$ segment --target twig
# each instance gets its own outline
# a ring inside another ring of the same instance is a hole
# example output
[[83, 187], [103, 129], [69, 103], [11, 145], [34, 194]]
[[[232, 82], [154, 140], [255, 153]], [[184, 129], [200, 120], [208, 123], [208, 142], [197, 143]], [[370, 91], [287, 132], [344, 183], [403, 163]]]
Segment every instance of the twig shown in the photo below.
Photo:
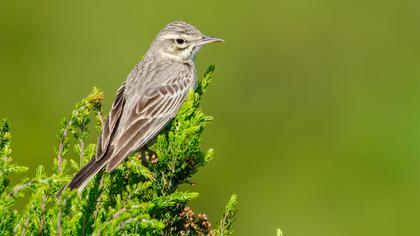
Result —
[[19, 187], [15, 187], [15, 189], [11, 191], [8, 195], [8, 197], [12, 197], [19, 192], [25, 188], [35, 183], [31, 181], [30, 181], [28, 182], [27, 182], [18, 186]]
[[85, 143], [83, 139], [84, 138], [80, 138], [80, 150], [79, 154], [80, 160], [80, 167], [84, 166], [83, 165], [83, 162], [85, 150]]
[[24, 228], [22, 229], [21, 236], [24, 236], [29, 224], [30, 218], [29, 213], [28, 216], [25, 222]]
[[[57, 223], [57, 236], [61, 236], [62, 234], [61, 220], [62, 218], [62, 208], [60, 207], [58, 207]], [[58, 201], [60, 202], [62, 201], [61, 197], [60, 195]]]
[[118, 211], [113, 215], [112, 220], [118, 218], [122, 213], [126, 211], [126, 208], [125, 207], [123, 208]]
[[[96, 204], [96, 208], [94, 214], [94, 216], [95, 220], [98, 214], [100, 209], [100, 205], [98, 204]], [[98, 187], [99, 191], [103, 188], [104, 177], [102, 174], [100, 181], [99, 188]], [[100, 194], [97, 199], [97, 203], [100, 202], [101, 202], [102, 198], [102, 194]]]
[[47, 198], [45, 194], [42, 196], [41, 209], [41, 217], [39, 225], [40, 225], [38, 231], [39, 235], [43, 235], [43, 230], [45, 222], [45, 207], [47, 199], [45, 198]]
[[13, 197], [13, 196], [27, 187], [37, 183], [47, 183], [48, 181], [55, 182], [57, 181], [54, 179], [51, 180], [47, 178], [37, 181], [29, 181], [14, 188], [7, 196], [9, 197]]
[[97, 111], [96, 114], [97, 112], [97, 116], [101, 126], [102, 128], [104, 125], [105, 120], [104, 122], [105, 119], [103, 118], [105, 118], [101, 111]]
[[61, 222], [62, 212], [60, 208], [58, 213], [57, 228], [57, 236], [61, 236]]
[[63, 156], [62, 155], [64, 148], [64, 143], [67, 138], [69, 129], [71, 126], [74, 120], [70, 119], [66, 126], [64, 130], [63, 135], [60, 141], [59, 146], [58, 152], [57, 154], [58, 172], [61, 173], [62, 173], [63, 170], [62, 169]]
[[224, 233], [226, 225], [225, 225], [227, 220], [228, 214], [225, 214], [222, 219], [221, 221], [220, 230], [220, 234], [223, 235], [224, 235]]
[[122, 222], [118, 225], [118, 229], [121, 229], [126, 225], [132, 222], [134, 222], [138, 220], [137, 217], [133, 217], [135, 218], [130, 218]]

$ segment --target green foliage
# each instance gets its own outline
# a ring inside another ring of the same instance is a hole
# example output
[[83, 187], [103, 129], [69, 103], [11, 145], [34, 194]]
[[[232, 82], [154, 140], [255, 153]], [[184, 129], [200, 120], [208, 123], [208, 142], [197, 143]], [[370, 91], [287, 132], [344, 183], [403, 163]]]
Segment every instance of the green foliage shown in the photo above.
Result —
[[[102, 106], [103, 92], [95, 87], [90, 95], [79, 102], [69, 117], [63, 120], [58, 136], [59, 144], [55, 150], [56, 158], [53, 173], [48, 175], [42, 165], [37, 169], [35, 177], [31, 179], [24, 179], [14, 187], [10, 186], [8, 178], [10, 174], [20, 174], [28, 169], [11, 163], [11, 155], [9, 124], [4, 120], [0, 121], [0, 235], [146, 235], [229, 235], [233, 234], [232, 225], [237, 208], [236, 194], [232, 196], [223, 212], [222, 218], [218, 227], [212, 228], [205, 214], [195, 214], [188, 205], [189, 201], [198, 197], [198, 193], [177, 191], [179, 184], [190, 183], [191, 175], [213, 158], [215, 152], [211, 149], [205, 152], [200, 149], [201, 133], [212, 118], [204, 114], [200, 107], [200, 100], [213, 76], [214, 66], [211, 66], [199, 82], [195, 91], [191, 91], [178, 114], [157, 137], [155, 144], [132, 155], [111, 173], [100, 172], [80, 195], [73, 191], [67, 189], [58, 197], [57, 192], [69, 181], [73, 173], [82, 167], [95, 153], [95, 144], [85, 143], [89, 135], [91, 117], [95, 117], [96, 127], [100, 129], [103, 123]], [[29, 196], [26, 206], [21, 212], [15, 209], [16, 200], [23, 197], [26, 192]], [[70, 158], [72, 149], [77, 162]]]
[[237, 210], [237, 197], [234, 193], [234, 195], [232, 195], [225, 208], [223, 212], [222, 218], [218, 227], [216, 231], [215, 229], [215, 234], [218, 235], [229, 235], [233, 234], [233, 223]]

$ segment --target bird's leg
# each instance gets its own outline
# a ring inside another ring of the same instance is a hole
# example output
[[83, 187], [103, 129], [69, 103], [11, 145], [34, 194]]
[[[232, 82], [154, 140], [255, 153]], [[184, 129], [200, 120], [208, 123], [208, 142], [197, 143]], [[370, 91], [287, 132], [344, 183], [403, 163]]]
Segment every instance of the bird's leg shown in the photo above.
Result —
[[146, 151], [147, 149], [148, 157], [148, 158], [152, 164], [156, 164], [158, 162], [158, 158], [156, 153], [147, 146], [149, 145], [145, 145]]
[[144, 148], [141, 148], [137, 153], [137, 159], [141, 161], [144, 166], [147, 164], [147, 159], [146, 150], [145, 152]]
[[158, 160], [157, 155], [154, 151], [149, 148], [148, 145], [144, 145], [140, 150], [138, 154], [138, 159], [140, 159], [141, 160], [143, 165], [146, 165], [149, 160], [152, 164], [156, 164]]

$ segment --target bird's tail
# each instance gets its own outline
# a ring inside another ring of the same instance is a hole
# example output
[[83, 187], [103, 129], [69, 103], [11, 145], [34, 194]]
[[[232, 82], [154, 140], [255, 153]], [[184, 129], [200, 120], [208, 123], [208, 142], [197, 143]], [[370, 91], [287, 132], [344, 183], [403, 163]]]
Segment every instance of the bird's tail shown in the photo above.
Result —
[[76, 189], [80, 192], [84, 189], [89, 182], [99, 171], [103, 169], [103, 167], [108, 163], [104, 161], [102, 161], [103, 159], [96, 161], [95, 158], [92, 158], [72, 179], [67, 185], [65, 188]]
[[82, 168], [79, 171], [72, 179], [69, 183], [60, 190], [57, 195], [61, 195], [61, 192], [67, 188], [73, 189], [77, 189], [79, 193], [83, 190], [92, 178], [100, 171], [105, 167], [108, 162], [109, 157], [111, 156], [113, 151], [109, 150], [103, 157], [98, 160], [94, 157]]

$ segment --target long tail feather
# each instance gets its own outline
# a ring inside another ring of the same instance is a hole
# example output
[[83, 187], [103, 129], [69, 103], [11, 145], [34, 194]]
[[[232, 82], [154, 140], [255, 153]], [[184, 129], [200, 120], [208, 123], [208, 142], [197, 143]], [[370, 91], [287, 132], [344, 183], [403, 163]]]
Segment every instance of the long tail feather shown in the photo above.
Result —
[[97, 158], [92, 158], [84, 167], [80, 169], [78, 173], [73, 177], [71, 181], [58, 192], [57, 196], [61, 195], [61, 192], [67, 188], [73, 189], [77, 189], [79, 193], [84, 189], [89, 182], [98, 172], [102, 170], [109, 161], [109, 159], [112, 155], [114, 147], [110, 147], [107, 152], [101, 159], [97, 160], [95, 159]]
[[107, 163], [106, 160], [108, 159], [103, 158], [98, 161], [95, 160], [95, 158], [92, 158], [72, 179], [68, 185], [65, 188], [76, 189], [80, 192], [84, 189], [91, 179], [101, 170], [102, 170]]

